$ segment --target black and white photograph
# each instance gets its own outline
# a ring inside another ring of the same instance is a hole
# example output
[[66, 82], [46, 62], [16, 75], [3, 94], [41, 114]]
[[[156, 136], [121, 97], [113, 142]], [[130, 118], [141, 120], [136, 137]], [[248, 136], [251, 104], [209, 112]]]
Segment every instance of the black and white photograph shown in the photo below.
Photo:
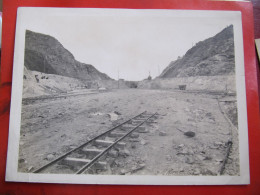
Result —
[[63, 183], [176, 185], [245, 184], [249, 183], [248, 145], [245, 82], [241, 16], [239, 11], [152, 10], [75, 8], [23, 8], [18, 9], [15, 44], [12, 97], [6, 180], [13, 181]]

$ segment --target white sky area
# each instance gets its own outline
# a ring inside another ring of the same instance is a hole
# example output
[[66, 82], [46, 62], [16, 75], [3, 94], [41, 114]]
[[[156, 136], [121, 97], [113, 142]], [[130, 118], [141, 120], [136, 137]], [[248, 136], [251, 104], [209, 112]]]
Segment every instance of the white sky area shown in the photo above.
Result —
[[87, 64], [91, 64], [100, 71], [115, 79], [120, 78], [127, 80], [142, 80], [148, 77], [149, 71], [153, 78], [157, 76], [168, 66], [170, 62], [176, 60], [178, 56], [182, 56], [195, 44], [215, 35], [236, 20], [238, 15], [237, 12], [225, 11], [193, 11], [161, 10], [140, 10], [118, 9], [68, 9], [46, 8], [26, 8], [27, 10], [22, 12], [22, 20], [25, 24], [25, 29], [45, 34], [55, 37], [68, 50], [73, 54], [76, 60]]

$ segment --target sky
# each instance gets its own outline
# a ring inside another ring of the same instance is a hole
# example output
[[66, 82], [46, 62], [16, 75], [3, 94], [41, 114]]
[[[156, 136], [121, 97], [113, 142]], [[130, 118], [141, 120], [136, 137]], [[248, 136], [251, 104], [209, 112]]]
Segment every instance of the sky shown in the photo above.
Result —
[[74, 55], [75, 59], [83, 63], [91, 64], [100, 71], [115, 79], [121, 78], [134, 81], [146, 79], [151, 74], [152, 78], [156, 77], [168, 66], [170, 62], [176, 60], [179, 56], [183, 56], [191, 47], [197, 43], [215, 35], [238, 19], [240, 15], [236, 12], [224, 11], [195, 11], [157, 10], [140, 10], [118, 9], [68, 9], [46, 8], [23, 8], [18, 15], [25, 30], [26, 29], [45, 34], [55, 37], [68, 50]]

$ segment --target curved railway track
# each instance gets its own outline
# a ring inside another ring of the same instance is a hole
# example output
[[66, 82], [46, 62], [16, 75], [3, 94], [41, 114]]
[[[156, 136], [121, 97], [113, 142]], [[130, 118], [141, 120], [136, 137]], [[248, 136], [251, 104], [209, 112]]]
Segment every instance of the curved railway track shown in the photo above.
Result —
[[106, 156], [108, 155], [116, 157], [118, 153], [113, 153], [113, 149], [124, 151], [126, 143], [122, 142], [126, 137], [134, 137], [138, 136], [136, 132], [143, 132], [146, 130], [142, 125], [145, 123], [151, 123], [157, 118], [158, 114], [156, 113], [151, 114], [146, 111], [116, 126], [101, 134], [81, 145], [60, 156], [54, 160], [43, 166], [34, 171], [33, 173], [46, 173], [57, 172], [57, 167], [61, 167], [62, 172], [67, 169], [70, 170], [69, 173], [80, 174], [85, 173], [93, 167], [99, 170], [106, 170], [110, 162], [106, 162]]

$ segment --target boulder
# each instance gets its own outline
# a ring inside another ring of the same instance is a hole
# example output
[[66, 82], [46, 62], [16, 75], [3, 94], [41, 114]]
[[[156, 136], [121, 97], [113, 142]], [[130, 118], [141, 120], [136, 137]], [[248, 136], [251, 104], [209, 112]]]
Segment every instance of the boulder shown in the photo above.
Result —
[[159, 134], [159, 136], [166, 136], [167, 135], [166, 132], [162, 131], [160, 131]]

